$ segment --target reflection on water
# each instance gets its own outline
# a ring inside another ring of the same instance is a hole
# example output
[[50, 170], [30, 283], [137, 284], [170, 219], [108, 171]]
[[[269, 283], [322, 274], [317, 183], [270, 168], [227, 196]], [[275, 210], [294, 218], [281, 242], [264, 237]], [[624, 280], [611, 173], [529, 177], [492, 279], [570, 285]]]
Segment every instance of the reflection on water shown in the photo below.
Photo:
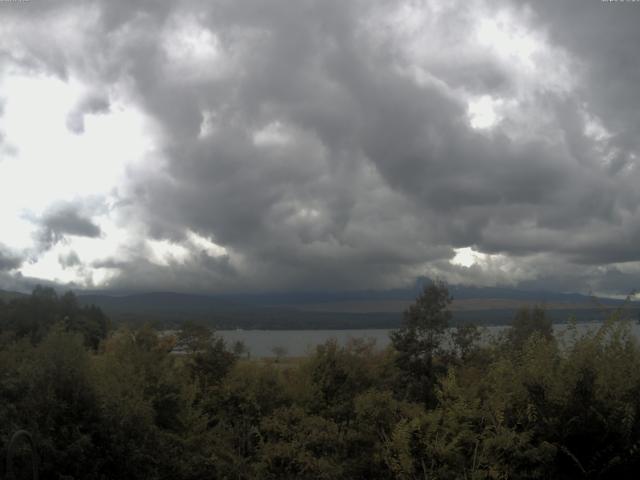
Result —
[[[390, 343], [389, 334], [392, 329], [365, 329], [363, 330], [221, 330], [216, 332], [230, 344], [239, 340], [245, 344], [253, 357], [265, 357], [274, 356], [274, 348], [284, 347], [287, 356], [303, 356], [313, 351], [317, 345], [324, 343], [331, 338], [336, 339], [339, 344], [343, 345], [351, 338], [374, 339], [378, 348], [384, 348]], [[502, 326], [483, 327], [485, 339], [493, 338], [508, 327]], [[585, 333], [598, 327], [601, 323], [594, 322], [576, 324], [577, 334]], [[553, 326], [557, 336], [561, 338], [569, 326], [565, 324], [558, 324]], [[632, 324], [632, 332], [640, 338], [640, 325]]]

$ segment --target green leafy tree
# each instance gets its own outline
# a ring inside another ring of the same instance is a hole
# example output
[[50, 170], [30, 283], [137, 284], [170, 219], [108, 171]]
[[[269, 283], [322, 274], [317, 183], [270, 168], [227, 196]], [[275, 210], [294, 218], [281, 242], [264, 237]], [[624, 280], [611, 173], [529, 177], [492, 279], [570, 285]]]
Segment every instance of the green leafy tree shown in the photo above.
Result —
[[187, 365], [193, 377], [199, 385], [202, 391], [220, 382], [223, 377], [229, 372], [237, 360], [237, 355], [228, 349], [223, 339], [215, 335], [214, 331], [208, 327], [191, 322], [185, 322], [177, 335], [177, 347], [187, 355]]
[[452, 315], [448, 308], [452, 300], [445, 282], [437, 281], [425, 287], [423, 292], [405, 312], [402, 327], [391, 334], [392, 345], [396, 352], [396, 364], [403, 374], [401, 382], [409, 399], [422, 402], [433, 407], [435, 400], [434, 389], [437, 379], [437, 375], [442, 369], [436, 362], [435, 357], [440, 351], [443, 338], [445, 331], [449, 325]]
[[463, 361], [467, 360], [472, 354], [478, 350], [478, 343], [481, 337], [481, 332], [475, 324], [468, 323], [466, 324], [457, 326], [451, 333], [451, 342], [457, 356]]
[[184, 478], [182, 472], [196, 470], [196, 459], [190, 459], [187, 447], [189, 438], [201, 436], [202, 424], [198, 410], [194, 405], [195, 394], [186, 370], [177, 356], [171, 354], [171, 341], [161, 337], [147, 325], [136, 331], [124, 329], [115, 332], [105, 343], [104, 352], [93, 360], [93, 381], [98, 394], [102, 421], [101, 428], [94, 436], [101, 446], [103, 452], [95, 458], [106, 478], [130, 478], [135, 479]]
[[382, 391], [372, 389], [359, 395], [355, 400], [356, 420], [353, 428], [354, 432], [348, 437], [348, 445], [352, 446], [350, 458], [346, 463], [352, 478], [385, 479], [392, 479], [397, 478], [396, 460], [392, 451], [392, 438], [397, 425], [411, 418], [417, 417], [425, 413], [422, 405], [397, 400], [391, 391], [386, 390]]
[[437, 391], [440, 406], [428, 411], [418, 411], [397, 421], [385, 442], [385, 459], [396, 478], [404, 479], [425, 478], [451, 479], [472, 478], [480, 472], [478, 456], [473, 454], [475, 446], [479, 440], [477, 424], [479, 419], [478, 400], [468, 398], [459, 386], [455, 375], [449, 373]]
[[85, 345], [96, 351], [101, 341], [106, 338], [110, 329], [110, 321], [101, 309], [93, 305], [87, 306], [80, 306], [74, 292], [68, 292], [59, 297], [53, 288], [37, 286], [30, 296], [13, 299], [4, 308], [0, 309], [0, 330], [5, 338], [12, 338], [16, 339], [27, 338], [35, 345], [43, 339], [54, 325], [61, 323], [67, 331], [82, 333]]
[[309, 415], [299, 407], [291, 407], [275, 411], [272, 415], [264, 419], [262, 423], [263, 444], [261, 450], [261, 456], [258, 468], [258, 478], [278, 480], [295, 480], [299, 479], [318, 480], [332, 480], [344, 478], [340, 460], [340, 455], [342, 446], [339, 441], [338, 426], [332, 421], [316, 415]]
[[507, 338], [510, 344], [517, 349], [522, 347], [532, 335], [537, 335], [546, 340], [553, 340], [553, 328], [551, 320], [547, 317], [546, 312], [543, 307], [537, 305], [533, 307], [524, 307], [518, 310], [507, 334]]
[[308, 406], [311, 412], [330, 418], [341, 426], [346, 426], [355, 418], [355, 412], [354, 400], [357, 395], [370, 389], [376, 382], [378, 375], [376, 362], [377, 358], [373, 350], [375, 344], [364, 341], [353, 340], [343, 347], [339, 346], [336, 339], [332, 339], [318, 346], [314, 355], [309, 358], [307, 362], [302, 365], [302, 371], [309, 383], [309, 397]]
[[39, 345], [23, 350], [19, 360], [17, 381], [23, 385], [24, 396], [16, 402], [16, 419], [20, 419], [20, 427], [28, 429], [33, 434], [41, 460], [40, 473], [43, 478], [95, 478], [98, 468], [95, 459], [101, 454], [93, 433], [99, 431], [101, 423], [96, 392], [90, 377], [90, 357], [86, 351], [81, 334], [64, 332], [64, 325], [58, 324], [52, 328]]
[[237, 360], [236, 355], [228, 350], [224, 341], [222, 338], [216, 338], [212, 342], [202, 350], [197, 352], [192, 355], [189, 361], [188, 366], [202, 391], [221, 382], [224, 377], [231, 371]]
[[255, 478], [255, 464], [259, 451], [261, 435], [260, 428], [261, 421], [277, 409], [288, 405], [291, 401], [284, 389], [282, 372], [270, 365], [244, 362], [237, 364], [220, 383], [207, 391], [207, 395], [202, 399], [201, 404], [207, 419], [209, 454], [216, 466], [213, 470], [219, 478]]
[[182, 324], [180, 329], [177, 334], [177, 342], [176, 347], [188, 354], [194, 354], [207, 348], [213, 341], [215, 336], [213, 330], [206, 326], [189, 321], [187, 321]]

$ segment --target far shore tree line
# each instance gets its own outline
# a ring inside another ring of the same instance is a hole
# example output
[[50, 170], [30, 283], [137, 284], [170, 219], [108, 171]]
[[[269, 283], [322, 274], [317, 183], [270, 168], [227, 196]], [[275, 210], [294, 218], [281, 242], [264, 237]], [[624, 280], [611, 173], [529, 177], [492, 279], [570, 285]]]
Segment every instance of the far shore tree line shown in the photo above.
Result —
[[0, 456], [4, 459], [9, 438], [17, 429], [28, 429], [37, 444], [41, 478], [62, 479], [366, 479], [635, 479], [640, 469], [640, 347], [622, 310], [613, 311], [600, 327], [585, 332], [569, 325], [562, 339], [554, 334], [551, 322], [541, 307], [523, 308], [515, 314], [511, 327], [489, 342], [480, 340], [480, 331], [471, 323], [451, 328], [451, 297], [446, 284], [437, 281], [427, 286], [404, 314], [402, 327], [392, 332], [390, 346], [381, 350], [368, 340], [352, 340], [344, 347], [330, 340], [302, 359], [285, 359], [286, 351], [278, 349], [271, 360], [249, 359], [242, 343], [228, 345], [208, 327], [187, 322], [173, 335], [165, 335], [150, 326], [115, 328], [98, 307], [80, 306], [73, 293], [59, 295], [51, 289], [39, 287], [28, 297], [0, 303]]

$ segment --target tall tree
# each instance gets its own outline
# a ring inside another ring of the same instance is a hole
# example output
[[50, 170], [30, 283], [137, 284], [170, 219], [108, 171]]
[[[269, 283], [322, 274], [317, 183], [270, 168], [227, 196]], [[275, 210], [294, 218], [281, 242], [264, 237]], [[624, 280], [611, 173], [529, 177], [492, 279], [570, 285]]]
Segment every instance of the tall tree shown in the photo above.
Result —
[[402, 384], [406, 390], [407, 399], [423, 402], [427, 405], [432, 405], [435, 401], [434, 389], [438, 367], [434, 363], [435, 356], [439, 352], [444, 333], [449, 325], [452, 315], [448, 308], [452, 300], [446, 283], [439, 280], [425, 287], [414, 303], [404, 313], [403, 326], [391, 334], [392, 344], [397, 353], [395, 362], [402, 373]]
[[521, 348], [530, 337], [535, 334], [547, 340], [553, 340], [553, 328], [551, 319], [548, 318], [543, 307], [537, 305], [533, 307], [524, 307], [518, 310], [516, 313], [510, 329], [508, 330], [507, 337], [512, 346], [518, 349]]

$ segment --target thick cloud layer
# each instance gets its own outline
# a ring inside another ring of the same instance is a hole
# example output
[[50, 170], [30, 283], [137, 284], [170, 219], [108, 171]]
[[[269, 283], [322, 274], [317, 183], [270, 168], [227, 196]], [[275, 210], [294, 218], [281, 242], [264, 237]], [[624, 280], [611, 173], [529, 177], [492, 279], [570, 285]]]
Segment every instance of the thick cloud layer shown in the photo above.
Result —
[[[103, 193], [102, 209], [85, 208], [96, 197], [74, 196], [75, 207], [39, 215], [40, 255], [53, 247], [73, 250], [54, 252], [65, 270], [78, 269], [79, 280], [115, 288], [217, 290], [316, 288], [381, 288], [409, 284], [419, 275], [440, 275], [456, 282], [484, 284], [500, 283], [625, 293], [640, 281], [639, 98], [636, 91], [640, 75], [635, 49], [639, 41], [640, 5], [589, 1], [510, 3], [408, 1], [218, 1], [210, 2], [149, 2], [99, 1], [84, 3], [48, 2], [3, 6], [0, 30], [9, 41], [0, 51], [3, 75], [54, 76], [81, 89], [63, 121], [75, 136], [87, 135], [87, 118], [108, 115], [122, 102], [146, 116], [151, 146], [140, 161], [127, 164], [124, 179]], [[117, 246], [91, 258], [71, 248], [76, 237], [94, 237]], [[477, 252], [470, 267], [451, 261], [464, 246]], [[99, 280], [86, 273], [90, 269], [107, 272]]]
[[20, 266], [21, 262], [20, 259], [13, 254], [5, 250], [6, 246], [5, 248], [1, 243], [0, 246], [0, 272], [11, 270], [15, 269]]

